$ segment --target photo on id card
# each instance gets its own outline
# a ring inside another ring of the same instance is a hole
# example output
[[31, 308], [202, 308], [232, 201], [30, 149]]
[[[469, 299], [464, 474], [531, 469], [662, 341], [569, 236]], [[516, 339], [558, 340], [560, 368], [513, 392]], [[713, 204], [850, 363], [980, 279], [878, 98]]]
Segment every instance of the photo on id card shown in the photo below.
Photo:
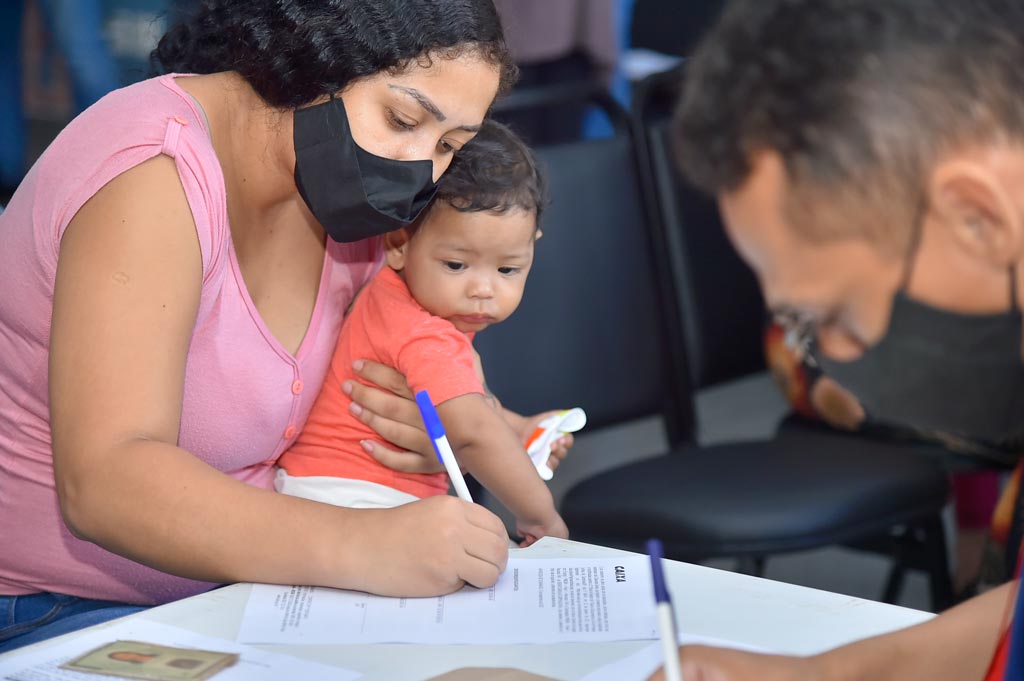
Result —
[[62, 665], [63, 669], [154, 681], [201, 681], [209, 678], [218, 672], [235, 664], [240, 656], [233, 654], [183, 648], [177, 648], [134, 641], [117, 641], [100, 647]]

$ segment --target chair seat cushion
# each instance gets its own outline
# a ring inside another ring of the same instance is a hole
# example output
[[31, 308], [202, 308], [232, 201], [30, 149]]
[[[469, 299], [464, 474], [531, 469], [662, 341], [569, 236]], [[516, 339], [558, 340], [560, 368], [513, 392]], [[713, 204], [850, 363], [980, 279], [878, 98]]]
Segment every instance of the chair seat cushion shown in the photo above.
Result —
[[690, 447], [598, 474], [569, 490], [560, 507], [573, 539], [636, 549], [649, 537], [660, 537], [673, 557], [694, 559], [785, 552], [844, 542], [876, 535], [894, 526], [939, 513], [950, 493], [947, 475], [927, 448], [898, 445], [838, 434], [809, 431], [783, 433], [771, 440], [704, 447]]

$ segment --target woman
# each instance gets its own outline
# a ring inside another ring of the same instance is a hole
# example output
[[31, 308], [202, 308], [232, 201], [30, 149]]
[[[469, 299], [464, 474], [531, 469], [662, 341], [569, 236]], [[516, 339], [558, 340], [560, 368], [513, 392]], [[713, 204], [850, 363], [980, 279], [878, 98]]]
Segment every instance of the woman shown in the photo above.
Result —
[[[483, 587], [495, 582], [507, 559], [507, 538], [500, 520], [482, 508], [445, 496], [385, 511], [351, 511], [269, 492], [275, 458], [295, 439], [321, 383], [344, 313], [355, 294], [381, 264], [380, 234], [412, 221], [457, 150], [473, 137], [498, 90], [515, 77], [491, 0], [207, 0], [195, 18], [164, 35], [153, 56], [168, 74], [113, 93], [73, 121], [35, 165], [0, 219], [0, 357], [0, 525], [3, 529], [0, 573], [0, 651], [89, 624], [208, 589], [212, 583], [251, 581], [322, 585], [409, 596], [448, 593], [466, 582]], [[398, 448], [426, 450], [406, 399], [360, 385], [346, 387], [361, 405], [353, 410]], [[402, 394], [405, 382], [386, 366], [366, 365], [360, 375]], [[408, 469], [428, 467], [418, 457], [376, 446], [374, 454]]]

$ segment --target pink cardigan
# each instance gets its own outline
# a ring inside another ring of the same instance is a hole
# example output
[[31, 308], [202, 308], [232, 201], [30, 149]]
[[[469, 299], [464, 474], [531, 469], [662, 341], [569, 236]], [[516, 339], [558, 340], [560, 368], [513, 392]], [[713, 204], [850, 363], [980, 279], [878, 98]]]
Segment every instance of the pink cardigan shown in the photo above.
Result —
[[358, 289], [374, 275], [383, 261], [380, 238], [347, 245], [328, 242], [318, 297], [308, 332], [294, 357], [269, 333], [245, 288], [230, 237], [224, 182], [219, 163], [195, 104], [170, 74], [115, 91], [72, 121], [34, 166], [0, 218], [0, 596], [47, 591], [140, 604], [158, 604], [207, 590], [211, 585], [164, 574], [73, 537], [62, 522], [55, 490], [48, 409], [47, 361], [55, 275], [63, 230], [82, 205], [112, 178], [161, 152], [174, 158], [196, 225], [203, 263], [201, 300], [188, 355], [178, 444], [212, 466], [250, 484], [270, 488], [274, 462], [303, 426], [326, 373], [344, 313]]

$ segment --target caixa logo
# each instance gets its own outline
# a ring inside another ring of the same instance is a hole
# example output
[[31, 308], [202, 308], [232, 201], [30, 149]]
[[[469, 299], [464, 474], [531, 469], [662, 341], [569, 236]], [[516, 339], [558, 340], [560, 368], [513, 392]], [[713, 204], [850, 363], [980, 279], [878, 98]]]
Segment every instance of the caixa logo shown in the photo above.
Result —
[[614, 566], [615, 578], [616, 583], [622, 583], [626, 582], [626, 571], [624, 566]]

